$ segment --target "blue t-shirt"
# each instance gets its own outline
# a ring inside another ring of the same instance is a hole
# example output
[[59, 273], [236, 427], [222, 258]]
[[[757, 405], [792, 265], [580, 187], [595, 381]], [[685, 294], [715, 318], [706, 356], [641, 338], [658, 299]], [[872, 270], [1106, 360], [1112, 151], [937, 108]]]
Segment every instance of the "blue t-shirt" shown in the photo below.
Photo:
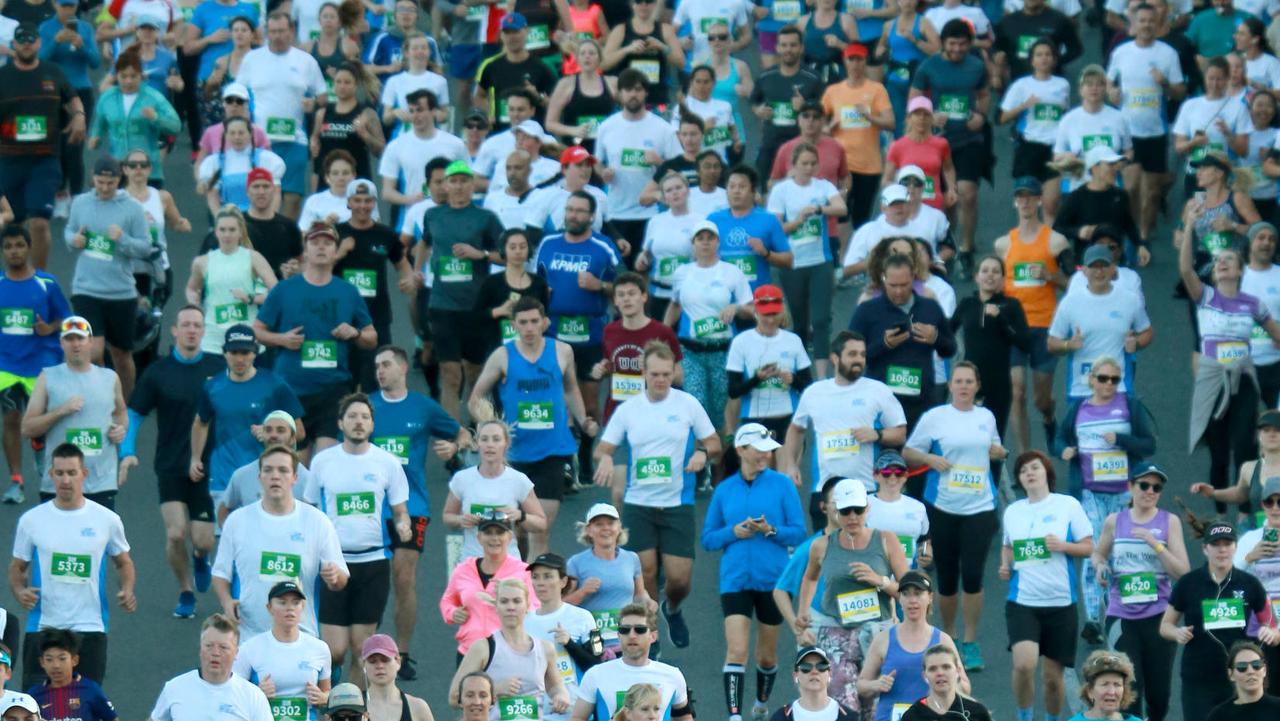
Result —
[[[429, 517], [430, 513], [424, 468], [433, 438], [452, 440], [457, 437], [460, 426], [436, 401], [422, 394], [410, 391], [406, 397], [396, 401], [388, 401], [381, 391], [370, 396], [374, 413], [374, 428], [371, 442], [398, 458], [409, 481], [408, 513], [412, 516]], [[391, 518], [390, 505], [384, 503], [384, 516]]]
[[167, 79], [171, 73], [176, 72], [176, 55], [163, 46], [156, 46], [154, 57], [150, 60], [143, 60], [143, 73], [145, 82], [159, 92], [167, 99], [171, 99], [171, 92], [166, 84]]
[[264, 369], [258, 369], [253, 377], [243, 382], [235, 382], [224, 372], [206, 381], [197, 406], [197, 415], [202, 422], [211, 425], [205, 452], [210, 492], [220, 492], [225, 489], [234, 471], [257, 458], [263, 447], [253, 435], [250, 426], [262, 423], [265, 416], [275, 410], [284, 410], [296, 419], [303, 417], [303, 409], [295, 394], [279, 377]]
[[550, 292], [549, 314], [551, 323], [549, 335], [572, 345], [586, 345], [597, 346], [601, 344], [603, 329], [608, 319], [608, 302], [604, 294], [579, 288], [578, 273], [587, 270], [602, 282], [611, 282], [616, 276], [622, 258], [613, 242], [603, 235], [593, 233], [586, 241], [570, 243], [563, 234], [547, 236], [542, 242], [537, 252], [536, 265], [539, 274], [547, 281]]
[[[397, 32], [382, 32], [375, 36], [367, 48], [364, 61], [365, 65], [386, 66], [403, 59], [402, 52], [404, 37]], [[433, 37], [427, 36], [429, 47], [429, 62], [438, 67], [443, 67], [443, 60], [436, 41]], [[379, 77], [385, 79], [392, 74], [380, 74]], [[403, 66], [407, 69], [407, 63]]]
[[257, 320], [273, 332], [282, 333], [301, 326], [305, 340], [298, 350], [277, 348], [274, 370], [300, 397], [320, 392], [331, 387], [346, 384], [351, 380], [349, 360], [350, 343], [333, 338], [331, 331], [341, 323], [347, 323], [359, 330], [371, 325], [372, 319], [365, 302], [354, 285], [333, 276], [325, 286], [314, 286], [300, 274], [284, 280], [272, 288], [258, 313]]
[[55, 277], [38, 269], [33, 277], [20, 281], [14, 281], [0, 273], [0, 371], [25, 378], [36, 378], [43, 368], [62, 362], [62, 353], [57, 332], [44, 337], [36, 334], [34, 327], [36, 319], [49, 323], [67, 318], [73, 313]]
[[100, 686], [95, 682], [76, 674], [68, 686], [56, 689], [51, 688], [47, 681], [29, 688], [26, 693], [32, 696], [41, 708], [43, 717], [60, 721], [116, 721], [118, 714]]
[[[257, 4], [249, 2], [237, 2], [232, 5], [224, 5], [216, 0], [203, 0], [194, 10], [190, 22], [200, 30], [200, 37], [206, 37], [221, 29], [229, 29], [230, 22], [237, 17], [245, 17], [256, 29], [261, 12]], [[212, 74], [216, 60], [229, 53], [233, 47], [229, 37], [224, 42], [208, 44], [200, 55], [198, 78], [202, 84]]]
[[617, 550], [615, 560], [609, 561], [599, 558], [588, 548], [571, 557], [567, 562], [566, 573], [576, 579], [580, 585], [590, 578], [598, 578], [602, 584], [595, 593], [584, 598], [580, 606], [591, 613], [606, 645], [617, 646], [619, 642], [616, 630], [618, 611], [623, 607], [633, 602], [635, 594], [635, 579], [641, 576], [641, 567], [638, 555], [634, 552], [621, 548]]
[[[776, 582], [775, 589], [784, 591], [792, 597], [793, 606], [798, 601], [812, 543], [823, 534], [814, 534], [796, 546], [786, 566]], [[811, 606], [812, 610], [820, 611], [820, 600], [823, 594], [824, 580], [820, 577], [817, 583]]]
[[777, 217], [761, 208], [755, 207], [743, 218], [735, 217], [728, 208], [710, 214], [707, 219], [716, 224], [720, 235], [720, 255], [723, 260], [737, 265], [747, 277], [753, 291], [762, 285], [773, 283], [771, 267], [765, 258], [755, 253], [747, 242], [750, 237], [759, 238], [769, 252], [791, 252], [790, 243]]

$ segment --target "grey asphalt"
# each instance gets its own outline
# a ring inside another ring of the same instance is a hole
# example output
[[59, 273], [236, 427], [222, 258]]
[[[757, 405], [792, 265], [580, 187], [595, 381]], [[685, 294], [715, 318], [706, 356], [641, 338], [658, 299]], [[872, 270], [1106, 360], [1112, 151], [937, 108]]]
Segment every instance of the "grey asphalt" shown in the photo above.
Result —
[[[110, 622], [110, 653], [106, 689], [123, 718], [137, 721], [146, 718], [164, 681], [195, 666], [199, 618], [219, 609], [213, 593], [200, 595], [196, 620], [178, 620], [170, 617], [178, 591], [164, 559], [164, 534], [151, 460], [155, 442], [155, 420], [150, 419], [140, 434], [141, 466], [120, 493], [117, 509], [124, 521], [138, 575], [138, 611], [131, 615], [113, 607]], [[1188, 457], [1186, 439], [1190, 389], [1189, 351], [1192, 343], [1184, 304], [1170, 296], [1176, 277], [1176, 257], [1170, 244], [1171, 222], [1164, 218], [1152, 244], [1154, 261], [1141, 272], [1155, 334], [1155, 342], [1138, 356], [1137, 388], [1157, 420], [1160, 434], [1156, 460], [1172, 470], [1173, 482], [1163, 501], [1173, 511], [1173, 497], [1181, 497], [1198, 512], [1210, 512], [1212, 507], [1187, 493], [1190, 483], [1207, 479], [1207, 452], [1202, 449]], [[663, 660], [681, 667], [697, 697], [700, 718], [725, 718], [721, 682], [724, 642], [717, 587], [718, 554], [701, 553], [695, 565], [694, 593], [684, 607], [694, 643], [684, 650], [663, 642]], [[407, 692], [425, 697], [439, 720], [455, 716], [444, 699], [455, 661], [452, 631], [441, 620], [436, 604], [446, 580], [444, 524], [437, 520], [427, 530], [427, 548], [418, 570], [419, 625], [411, 651], [418, 662], [419, 680], [401, 685]], [[973, 675], [974, 694], [1004, 719], [1014, 718], [1003, 611], [1005, 584], [996, 577], [997, 551], [993, 548], [986, 573], [987, 601], [979, 635], [987, 662], [987, 670]], [[169, 234], [170, 252], [179, 294], [195, 251], [208, 228], [203, 201], [194, 194], [185, 140], [166, 163], [168, 187], [195, 228], [190, 235]], [[1015, 223], [1009, 174], [1010, 143], [1007, 128], [995, 130], [998, 163], [995, 186], [982, 185], [978, 250], [989, 251], [993, 240]], [[590, 489], [566, 498], [555, 529], [552, 549], [567, 556], [581, 549], [573, 540], [572, 525], [593, 502], [608, 499], [604, 489]], [[427, 473], [433, 516], [439, 520], [449, 478], [436, 460]], [[57, 223], [51, 268], [68, 292], [73, 267]], [[0, 506], [0, 555], [10, 555], [17, 516], [31, 504], [22, 507]], [[392, 340], [405, 346], [413, 342], [405, 305], [396, 295]], [[836, 296], [837, 327], [845, 327], [854, 298], [847, 289]], [[779, 679], [771, 708], [794, 698], [794, 685], [784, 672]], [[781, 643], [784, 669], [789, 669], [794, 641], [785, 630]], [[1168, 198], [1172, 217], [1182, 205], [1180, 190]], [[180, 302], [175, 298], [167, 305], [166, 328]], [[1054, 385], [1062, 411], [1062, 369]], [[13, 611], [19, 606], [7, 592], [2, 605]], [[1175, 675], [1173, 719], [1180, 719]], [[1193, 566], [1204, 562], [1197, 548], [1191, 548]], [[420, 375], [413, 376], [412, 388], [426, 391]], [[962, 297], [973, 291], [965, 282], [956, 289]], [[1097, 48], [1091, 29], [1085, 45]], [[709, 499], [699, 496], [700, 512]], [[33, 474], [27, 452], [27, 478]], [[384, 628], [392, 625], [389, 607]], [[755, 692], [749, 673], [748, 694]], [[1089, 649], [1081, 642], [1081, 659]]]

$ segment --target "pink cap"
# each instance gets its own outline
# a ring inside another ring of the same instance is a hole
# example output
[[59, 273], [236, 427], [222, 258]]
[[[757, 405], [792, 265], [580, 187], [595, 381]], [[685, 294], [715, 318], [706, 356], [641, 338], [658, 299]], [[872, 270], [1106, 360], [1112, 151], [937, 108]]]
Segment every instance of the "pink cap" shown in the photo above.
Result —
[[361, 659], [363, 660], [375, 654], [384, 656], [389, 658], [399, 658], [399, 652], [395, 642], [391, 637], [385, 634], [374, 634], [364, 641], [361, 651]]
[[911, 99], [908, 103], [907, 108], [908, 114], [912, 113], [918, 110], [923, 110], [930, 113], [933, 113], [933, 105], [929, 97], [921, 95]]

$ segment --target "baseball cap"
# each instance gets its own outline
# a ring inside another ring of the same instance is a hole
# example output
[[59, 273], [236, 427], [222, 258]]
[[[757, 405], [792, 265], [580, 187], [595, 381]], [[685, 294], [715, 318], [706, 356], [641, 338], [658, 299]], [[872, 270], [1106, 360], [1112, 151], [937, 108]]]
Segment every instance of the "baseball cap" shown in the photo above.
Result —
[[713, 221], [708, 220], [704, 220], [695, 225], [690, 235], [690, 238], [696, 238], [699, 233], [704, 232], [712, 232], [718, 239], [720, 234], [718, 227]]
[[6, 690], [0, 698], [0, 715], [6, 712], [11, 708], [15, 707], [20, 707], [29, 712], [39, 715], [40, 711], [39, 705], [33, 697], [25, 693]]
[[1273, 476], [1265, 480], [1262, 487], [1261, 498], [1265, 499], [1277, 494], [1280, 494], [1280, 476]]
[[544, 131], [541, 125], [535, 120], [528, 118], [512, 128], [512, 132], [519, 132], [536, 138], [545, 143], [549, 138]]
[[559, 571], [562, 573], [566, 570], [566, 563], [564, 558], [557, 554], [551, 553], [544, 553], [535, 558], [535, 559], [527, 565], [530, 570], [536, 566], [541, 566]]
[[611, 504], [602, 502], [597, 502], [590, 507], [585, 515], [585, 519], [588, 523], [600, 516], [606, 516], [620, 520], [620, 515], [616, 507]]
[[774, 451], [782, 446], [775, 440], [771, 431], [760, 423], [747, 423], [740, 427], [735, 434], [733, 445], [737, 448], [748, 446], [760, 451], [767, 452]]
[[122, 169], [119, 161], [110, 156], [101, 156], [94, 162], [93, 175], [108, 175], [118, 177], [122, 174]]
[[1236, 530], [1231, 522], [1218, 520], [1210, 523], [1206, 529], [1204, 536], [1204, 543], [1207, 545], [1222, 540], [1236, 541], [1237, 537]]
[[249, 98], [249, 92], [247, 88], [244, 84], [238, 82], [234, 82], [227, 85], [223, 90], [221, 96], [224, 100], [229, 97], [236, 97], [247, 101]]
[[256, 182], [265, 182], [274, 184], [274, 178], [272, 174], [268, 169], [259, 167], [260, 168], [253, 168], [248, 174], [246, 184], [251, 185]]
[[865, 483], [859, 480], [847, 478], [842, 478], [832, 490], [830, 497], [836, 508], [842, 510], [848, 508], [865, 508], [868, 503]]
[[898, 582], [899, 590], [909, 587], [913, 587], [925, 591], [932, 592], [932, 582], [928, 575], [917, 571], [913, 570], [906, 573]]
[[1168, 483], [1170, 479], [1167, 473], [1155, 463], [1150, 461], [1144, 461], [1139, 463], [1133, 468], [1132, 477], [1135, 480], [1147, 475], [1154, 475], [1160, 478], [1164, 483]]
[[875, 464], [875, 471], [878, 472], [890, 468], [898, 468], [907, 469], [909, 466], [903, 457], [898, 451], [890, 449], [882, 452], [877, 458]]
[[376, 185], [371, 180], [360, 178], [352, 181], [348, 186], [346, 194], [347, 199], [355, 195], [360, 194], [370, 195], [376, 200], [378, 196]]
[[513, 31], [526, 28], [528, 24], [526, 18], [520, 12], [510, 12], [502, 18], [500, 25], [501, 31]]
[[486, 128], [490, 126], [489, 116], [483, 110], [477, 109], [472, 109], [467, 115], [464, 120], [464, 126], [471, 126], [475, 125]]
[[1259, 417], [1257, 423], [1257, 428], [1270, 427], [1280, 429], [1280, 410], [1265, 410]]
[[584, 147], [579, 145], [574, 145], [566, 148], [561, 154], [559, 160], [561, 165], [575, 164], [585, 162], [589, 165], [595, 165], [596, 161], [595, 157]]
[[84, 337], [93, 337], [93, 332], [92, 327], [88, 320], [81, 316], [77, 315], [73, 315], [63, 320], [60, 327], [60, 338], [64, 338], [70, 335], [78, 335]]
[[15, 29], [13, 37], [14, 41], [19, 42], [35, 42], [39, 40], [39, 35], [38, 26], [33, 23], [22, 23]]
[[1110, 248], [1099, 245], [1092, 245], [1086, 251], [1083, 258], [1083, 265], [1086, 267], [1092, 266], [1094, 263], [1103, 262], [1110, 266], [1114, 262]]
[[361, 648], [361, 660], [367, 659], [370, 656], [375, 654], [384, 656], [388, 658], [395, 658], [399, 656], [399, 651], [393, 639], [388, 634], [374, 634], [365, 640]]
[[907, 105], [907, 112], [910, 114], [922, 110], [929, 113], [933, 113], [933, 105], [931, 99], [923, 94], [914, 98], [910, 99]]
[[824, 117], [826, 113], [824, 108], [820, 102], [811, 100], [804, 102], [796, 114], [798, 118], [808, 113], [815, 113], [820, 117]]
[[881, 206], [888, 206], [898, 202], [906, 202], [908, 199], [908, 190], [903, 186], [895, 183], [887, 186], [881, 190], [880, 196]]
[[13, 668], [12, 659], [10, 655], [6, 650], [0, 649], [0, 665], [4, 665]]
[[473, 172], [466, 160], [459, 159], [452, 162], [445, 168], [445, 178], [455, 175], [463, 175], [472, 176]]
[[243, 351], [256, 352], [258, 348], [255, 334], [251, 326], [241, 323], [229, 327], [225, 334], [223, 348], [223, 352], [232, 352]]
[[[326, 714], [332, 714], [338, 711], [357, 711], [363, 713], [366, 709], [363, 693], [355, 684], [344, 682], [332, 688], [329, 693]], [[375, 636], [366, 641], [364, 645], [366, 649]]]
[[857, 57], [866, 59], [868, 55], [868, 51], [866, 46], [859, 43], [851, 43], [844, 48], [842, 55], [845, 59]]
[[1015, 196], [1022, 193], [1038, 196], [1042, 195], [1042, 186], [1039, 180], [1031, 176], [1022, 176], [1014, 179], [1013, 184], [1013, 192]]
[[1124, 160], [1124, 156], [1117, 153], [1108, 146], [1104, 144], [1098, 144], [1087, 151], [1085, 155], [1085, 170], [1091, 170], [1093, 166], [1101, 162], [1112, 163], [1119, 162]]
[[57, 0], [55, 5], [62, 6], [69, 6], [78, 5], [79, 0]]
[[277, 409], [272, 411], [265, 416], [263, 421], [264, 425], [268, 421], [277, 419], [282, 420], [296, 433], [296, 421], [291, 414], [284, 410]]
[[279, 582], [273, 585], [268, 593], [268, 600], [270, 600], [291, 594], [295, 594], [300, 598], [305, 600], [306, 596], [301, 587], [295, 581], [290, 580]]
[[477, 530], [482, 531], [486, 528], [492, 526], [498, 526], [510, 531], [514, 528], [507, 514], [498, 510], [489, 510], [479, 514], [480, 518], [477, 525]]
[[901, 184], [906, 178], [914, 178], [923, 183], [927, 182], [927, 177], [923, 169], [916, 165], [907, 165], [898, 169], [895, 178], [895, 182]]
[[[137, 27], [151, 27], [156, 29], [160, 29], [166, 27], [166, 23], [158, 17], [151, 15], [144, 15], [139, 18], [136, 23]], [[72, 0], [72, 2], [78, 2], [78, 0]]]
[[767, 284], [757, 288], [753, 295], [755, 309], [762, 314], [769, 315], [783, 312], [783, 293], [777, 285]]
[[807, 646], [801, 648], [797, 653], [796, 659], [793, 668], [799, 664], [806, 657], [810, 655], [817, 655], [825, 662], [829, 664], [830, 659], [826, 651], [817, 646]]
[[1190, 162], [1195, 169], [1204, 166], [1216, 167], [1225, 172], [1231, 172], [1232, 167], [1227, 155], [1223, 151], [1207, 151], [1199, 160]]

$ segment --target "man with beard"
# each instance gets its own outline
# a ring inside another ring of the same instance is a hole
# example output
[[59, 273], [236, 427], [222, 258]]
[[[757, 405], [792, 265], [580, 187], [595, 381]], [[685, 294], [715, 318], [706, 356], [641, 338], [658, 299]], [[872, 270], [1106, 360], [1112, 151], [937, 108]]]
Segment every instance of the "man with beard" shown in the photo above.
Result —
[[754, 112], [763, 124], [763, 134], [755, 168], [762, 179], [769, 177], [779, 147], [799, 135], [798, 116], [806, 104], [817, 101], [821, 96], [823, 87], [817, 76], [802, 66], [803, 54], [803, 32], [793, 26], [786, 26], [778, 31], [776, 49], [778, 64], [762, 73], [756, 82], [751, 97]]
[[779, 468], [790, 475], [798, 488], [801, 484], [800, 462], [807, 430], [812, 427], [814, 434], [813, 464], [810, 473], [811, 490], [809, 512], [815, 532], [826, 526], [826, 517], [821, 507], [823, 481], [833, 476], [871, 480], [873, 463], [882, 446], [900, 447], [906, 440], [906, 417], [901, 405], [891, 390], [883, 383], [864, 376], [867, 354], [867, 342], [861, 333], [842, 331], [833, 338], [830, 360], [837, 373], [833, 378], [815, 382], [804, 390], [787, 431], [784, 447], [779, 455]]

